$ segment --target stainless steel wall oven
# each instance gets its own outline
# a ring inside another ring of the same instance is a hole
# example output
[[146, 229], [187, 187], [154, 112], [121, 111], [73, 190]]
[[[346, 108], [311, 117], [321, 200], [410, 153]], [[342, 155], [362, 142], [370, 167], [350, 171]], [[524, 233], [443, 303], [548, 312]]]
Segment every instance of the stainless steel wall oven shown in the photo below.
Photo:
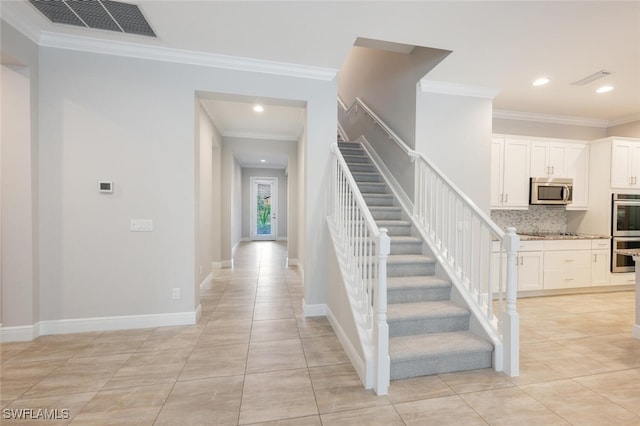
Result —
[[611, 272], [633, 272], [635, 269], [635, 263], [631, 257], [616, 254], [616, 250], [623, 249], [635, 249], [640, 248], [640, 194], [612, 194], [612, 222], [611, 231], [612, 239]]

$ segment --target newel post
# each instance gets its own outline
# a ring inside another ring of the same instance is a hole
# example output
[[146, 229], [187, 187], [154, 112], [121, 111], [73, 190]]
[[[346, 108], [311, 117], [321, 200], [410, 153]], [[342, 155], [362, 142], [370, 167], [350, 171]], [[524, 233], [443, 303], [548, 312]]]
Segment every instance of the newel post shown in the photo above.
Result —
[[375, 355], [374, 366], [375, 370], [374, 389], [377, 395], [387, 395], [390, 378], [389, 333], [387, 321], [387, 258], [390, 252], [390, 239], [385, 228], [379, 228], [380, 233], [378, 243], [378, 273], [377, 288], [375, 289], [374, 322], [374, 349]]
[[512, 227], [507, 229], [504, 241], [504, 245], [507, 255], [506, 288], [506, 309], [503, 314], [504, 360], [504, 370], [509, 376], [514, 377], [519, 375], [519, 316], [516, 309], [517, 291], [517, 281], [516, 258], [520, 243], [520, 238], [516, 233], [516, 229]]

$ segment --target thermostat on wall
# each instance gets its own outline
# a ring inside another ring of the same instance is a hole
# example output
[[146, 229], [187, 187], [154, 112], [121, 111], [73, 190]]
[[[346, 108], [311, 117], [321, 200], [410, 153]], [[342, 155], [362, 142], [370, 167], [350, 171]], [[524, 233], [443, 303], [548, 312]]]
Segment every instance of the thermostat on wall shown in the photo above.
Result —
[[109, 181], [100, 181], [99, 184], [99, 192], [104, 193], [112, 193], [113, 191], [113, 182]]

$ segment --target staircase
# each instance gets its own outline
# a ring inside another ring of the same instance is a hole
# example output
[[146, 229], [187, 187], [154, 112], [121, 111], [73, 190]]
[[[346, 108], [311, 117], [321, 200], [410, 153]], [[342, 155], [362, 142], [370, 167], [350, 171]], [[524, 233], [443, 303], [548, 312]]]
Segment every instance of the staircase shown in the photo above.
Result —
[[426, 246], [389, 189], [373, 163], [359, 143], [339, 141], [338, 146], [355, 180], [378, 227], [387, 229], [391, 242], [391, 251], [387, 261], [387, 321], [389, 328], [389, 352], [391, 360], [390, 375], [391, 380], [442, 373], [492, 367], [492, 343], [475, 336], [469, 331], [470, 311], [465, 307], [458, 305], [451, 300], [451, 282], [436, 275], [436, 259], [427, 252]]

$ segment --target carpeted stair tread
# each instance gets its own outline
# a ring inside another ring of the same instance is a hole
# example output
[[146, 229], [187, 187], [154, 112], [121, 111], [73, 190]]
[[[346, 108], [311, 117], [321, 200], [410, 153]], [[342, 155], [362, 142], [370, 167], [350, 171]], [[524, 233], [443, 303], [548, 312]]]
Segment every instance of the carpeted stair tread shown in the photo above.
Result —
[[435, 259], [429, 256], [412, 254], [408, 254], [406, 255], [389, 255], [387, 258], [387, 264], [390, 265], [410, 264], [421, 263], [435, 263]]
[[388, 304], [387, 315], [388, 322], [403, 321], [407, 321], [417, 319], [440, 318], [449, 318], [470, 316], [469, 310], [459, 306], [449, 301], [427, 301], [423, 302]]
[[388, 290], [409, 290], [425, 288], [450, 288], [451, 284], [450, 281], [432, 275], [430, 276], [416, 276], [394, 277], [387, 277], [387, 286]]
[[427, 334], [415, 336], [403, 336], [390, 338], [390, 356], [392, 363], [416, 359], [442, 357], [440, 356], [479, 352], [493, 352], [493, 345], [487, 341], [477, 337], [468, 331], [457, 331], [459, 332], [437, 333]]

